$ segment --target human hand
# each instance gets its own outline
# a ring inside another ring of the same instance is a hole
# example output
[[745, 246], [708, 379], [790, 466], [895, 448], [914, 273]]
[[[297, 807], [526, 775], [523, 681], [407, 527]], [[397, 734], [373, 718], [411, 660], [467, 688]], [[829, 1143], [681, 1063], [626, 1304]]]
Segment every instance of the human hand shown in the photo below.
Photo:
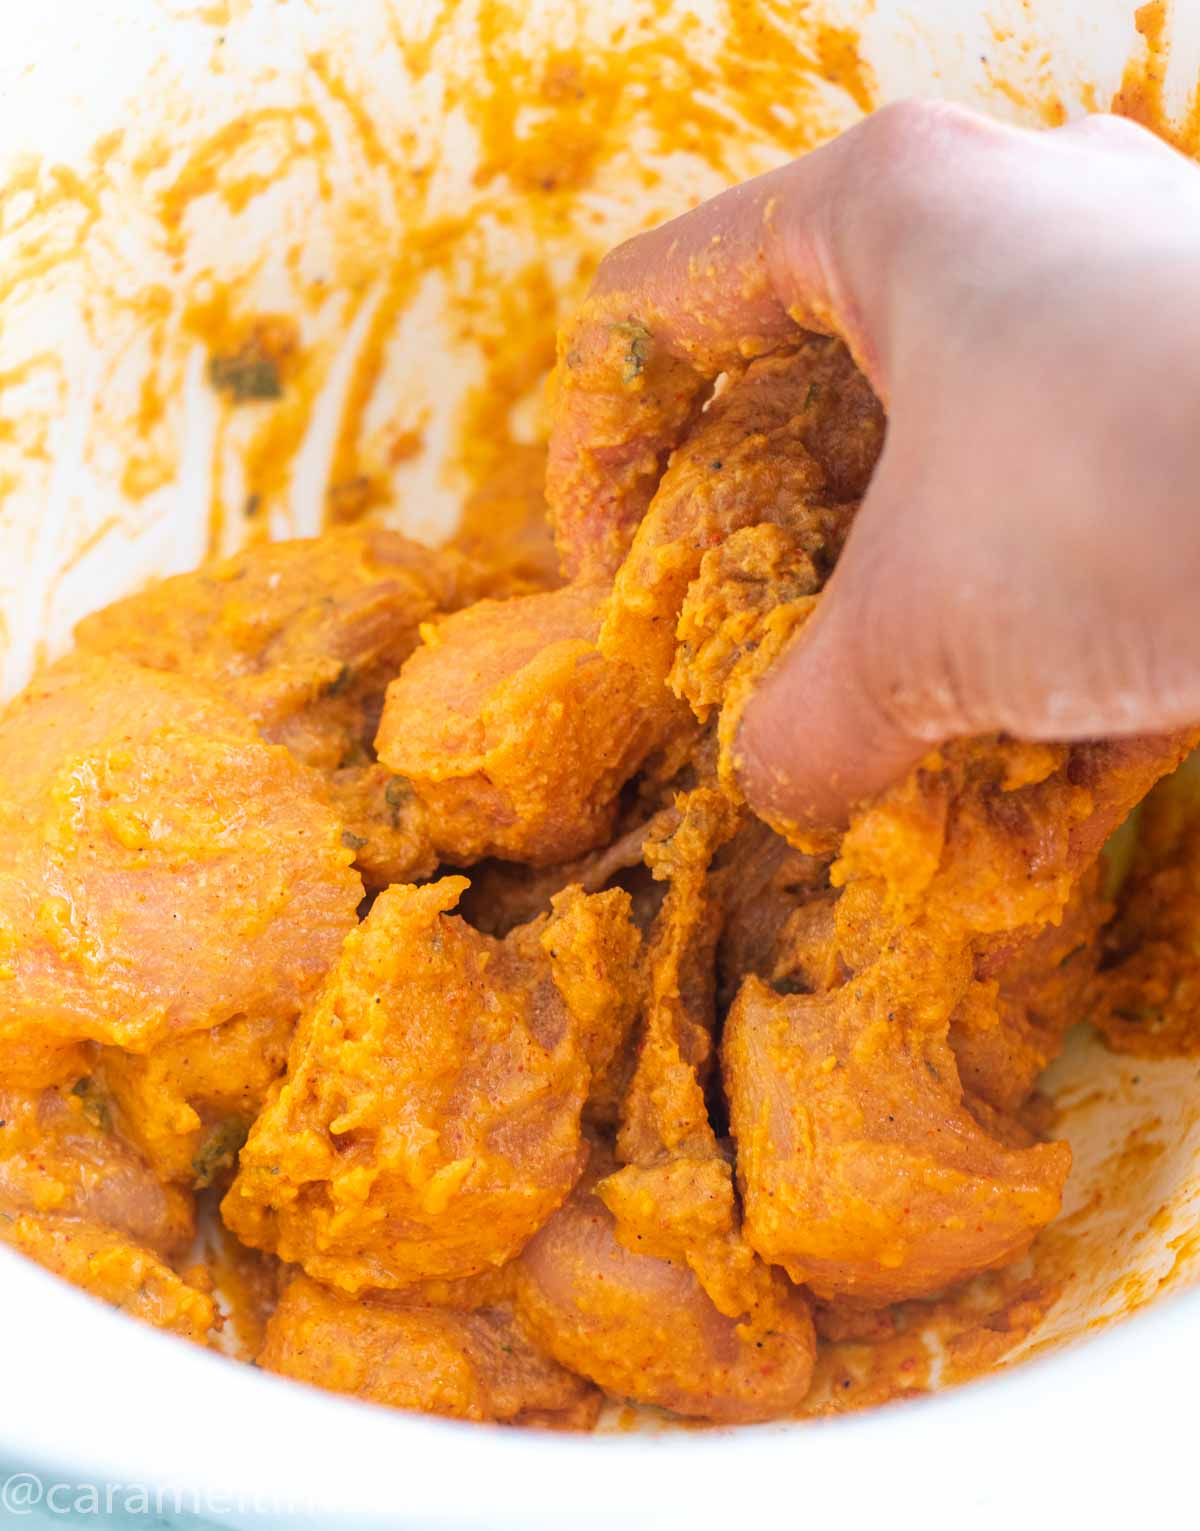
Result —
[[[890, 106], [814, 154], [742, 186], [615, 250], [601, 266], [593, 292], [613, 327], [652, 337], [661, 370], [657, 413], [636, 419], [636, 402], [565, 391], [551, 448], [550, 497], [569, 566], [608, 565], [646, 503], [659, 470], [712, 377], [751, 354], [787, 345], [800, 327], [840, 334], [886, 405], [890, 422], [884, 454], [821, 606], [745, 708], [740, 741], [743, 785], [753, 806], [793, 822], [830, 825], [946, 739], [996, 730], [1031, 739], [1065, 740], [1166, 730], [1200, 719], [1200, 431], [1200, 172], [1146, 131], [1120, 119], [1096, 116], [1052, 132], [1026, 133], [937, 102]], [[585, 362], [599, 332], [566, 337]]]

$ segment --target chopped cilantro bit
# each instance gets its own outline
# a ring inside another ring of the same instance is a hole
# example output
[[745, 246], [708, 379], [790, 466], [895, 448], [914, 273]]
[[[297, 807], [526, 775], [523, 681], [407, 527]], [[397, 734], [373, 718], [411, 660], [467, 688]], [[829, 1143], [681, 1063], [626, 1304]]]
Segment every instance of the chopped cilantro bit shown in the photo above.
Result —
[[412, 787], [404, 777], [394, 776], [388, 782], [384, 792], [385, 800], [390, 811], [392, 828], [399, 828], [401, 814], [412, 796]]
[[627, 339], [627, 344], [623, 359], [622, 374], [622, 383], [629, 384], [636, 380], [643, 372], [651, 354], [652, 336], [648, 329], [636, 320], [612, 325], [613, 332]]
[[109, 1101], [99, 1089], [94, 1079], [89, 1076], [84, 1076], [77, 1080], [71, 1090], [71, 1094], [80, 1100], [84, 1117], [94, 1126], [106, 1132], [112, 1128], [112, 1113]]
[[236, 352], [226, 356], [214, 355], [209, 359], [208, 378], [211, 386], [217, 391], [227, 393], [234, 404], [279, 399], [283, 392], [278, 363], [252, 340]]
[[240, 1117], [230, 1117], [215, 1126], [204, 1141], [193, 1158], [192, 1166], [196, 1189], [204, 1189], [210, 1186], [220, 1171], [233, 1168], [238, 1154], [248, 1135], [249, 1123]]

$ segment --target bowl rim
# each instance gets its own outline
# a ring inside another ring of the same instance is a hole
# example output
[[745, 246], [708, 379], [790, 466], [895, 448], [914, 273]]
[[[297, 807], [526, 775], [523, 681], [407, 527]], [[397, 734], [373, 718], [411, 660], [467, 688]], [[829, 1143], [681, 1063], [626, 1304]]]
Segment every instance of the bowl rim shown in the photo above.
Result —
[[[1145, 1513], [1153, 1498], [1176, 1510], [1194, 1488], [1190, 1379], [1200, 1358], [1200, 1292], [1173, 1294], [1085, 1340], [955, 1389], [857, 1414], [769, 1425], [570, 1436], [408, 1415], [274, 1376], [134, 1322], [7, 1249], [0, 1248], [0, 1359], [4, 1381], [0, 1411], [0, 1471], [37, 1473], [46, 1482], [103, 1482], [173, 1491], [187, 1504], [236, 1524], [321, 1523], [511, 1527], [560, 1526], [568, 1509], [577, 1524], [716, 1527], [747, 1511], [747, 1482], [772, 1497], [790, 1490], [801, 1514], [875, 1516], [927, 1526], [1008, 1524], [1036, 1498], [1041, 1512], [1077, 1515], [1085, 1502], [1108, 1518], [1127, 1497], [1129, 1513]], [[82, 1356], [102, 1389], [77, 1386], [68, 1368]], [[1109, 1448], [1097, 1473], [1080, 1458]], [[1119, 1404], [1132, 1392], [1140, 1405], [1133, 1413]]]

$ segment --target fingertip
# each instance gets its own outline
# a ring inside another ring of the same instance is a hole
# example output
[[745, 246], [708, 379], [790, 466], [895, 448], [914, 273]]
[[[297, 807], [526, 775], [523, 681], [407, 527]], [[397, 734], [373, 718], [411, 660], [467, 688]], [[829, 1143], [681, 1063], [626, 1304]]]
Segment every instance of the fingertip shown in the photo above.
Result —
[[827, 632], [815, 622], [811, 630], [802, 633], [765, 677], [745, 707], [737, 735], [734, 767], [748, 804], [761, 817], [807, 838], [844, 828], [853, 807], [900, 779], [930, 750], [930, 742], [913, 737], [880, 716], [865, 688], [840, 660]]
[[825, 773], [813, 769], [795, 720], [777, 704], [769, 676], [760, 685], [744, 711], [736, 736], [735, 771], [750, 808], [762, 819], [794, 829], [807, 835], [844, 828], [851, 799], [840, 789], [835, 769]]

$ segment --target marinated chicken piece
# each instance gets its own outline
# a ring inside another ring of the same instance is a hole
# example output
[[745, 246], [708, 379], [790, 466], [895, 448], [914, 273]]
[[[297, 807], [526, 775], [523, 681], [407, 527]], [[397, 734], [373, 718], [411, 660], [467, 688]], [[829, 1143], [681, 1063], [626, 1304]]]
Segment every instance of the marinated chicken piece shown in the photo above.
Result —
[[388, 796], [390, 777], [381, 777], [371, 749], [387, 685], [417, 644], [420, 624], [474, 596], [475, 567], [453, 552], [432, 550], [384, 528], [355, 527], [308, 539], [261, 545], [194, 572], [167, 579], [82, 621], [76, 633], [78, 647], [91, 653], [122, 656], [158, 670], [183, 673], [211, 682], [258, 725], [264, 736], [329, 777], [336, 804], [363, 871], [374, 887], [430, 874], [435, 865], [419, 820], [408, 820], [405, 797]]
[[139, 1156], [113, 1133], [108, 1100], [94, 1082], [84, 1076], [72, 1090], [54, 1088], [36, 1092], [0, 1089], [0, 1239], [92, 1294], [157, 1326], [202, 1342], [214, 1322], [212, 1299], [175, 1273], [167, 1261], [185, 1253], [195, 1229], [190, 1199], [177, 1189], [162, 1186]]
[[268, 1325], [266, 1342], [257, 1364], [265, 1369], [382, 1405], [468, 1420], [564, 1429], [586, 1429], [595, 1423], [601, 1401], [597, 1391], [531, 1346], [506, 1309], [492, 1308], [469, 1312], [382, 1302], [367, 1295], [355, 1301], [301, 1276], [290, 1283]]
[[724, 703], [732, 675], [750, 648], [763, 642], [763, 629], [782, 607], [788, 611], [789, 633], [799, 625], [796, 619], [813, 611], [822, 577], [793, 530], [769, 523], [738, 529], [718, 547], [706, 553], [684, 599], [677, 630], [678, 645], [669, 678], [673, 690], [687, 701], [703, 721]]
[[1107, 835], [1159, 774], [1175, 765], [1186, 741], [1175, 738], [1061, 748], [979, 741], [952, 747], [853, 819], [831, 879], [843, 888], [835, 913], [838, 955], [845, 969], [824, 992], [778, 995], [756, 977], [747, 979], [726, 1021], [723, 1068], [749, 1240], [758, 1253], [825, 1298], [846, 1296], [879, 1304], [923, 1295], [1014, 1258], [1057, 1212], [1070, 1158], [1066, 1145], [1035, 1144], [1017, 1123], [964, 1092], [950, 1038], [951, 1021], [963, 1005], [986, 1003], [981, 984], [1005, 972], [1016, 980], [1044, 926], [1059, 921]]
[[[811, 449], [817, 424], [837, 390], [864, 386], [842, 347], [815, 340], [792, 356], [760, 360], [714, 400], [668, 467], [617, 574], [600, 641], [603, 653], [639, 669], [655, 686], [666, 680], [676, 660], [677, 638], [686, 661], [694, 638], [675, 629], [691, 585], [728, 540], [759, 527], [772, 542], [771, 561], [781, 583], [770, 604], [792, 587], [810, 596], [829, 573], [857, 506], [839, 492], [846, 486], [828, 472]], [[748, 583], [752, 574], [735, 567], [728, 575], [736, 584]], [[730, 592], [739, 601], [746, 592]]]
[[[735, 531], [726, 541], [705, 554], [686, 595], [677, 628], [678, 645], [668, 681], [676, 693], [688, 701], [699, 719], [707, 722], [715, 712], [716, 778], [733, 801], [741, 803], [739, 733], [743, 712], [767, 671], [778, 661], [815, 610], [822, 576], [791, 528], [765, 523]], [[826, 856], [836, 848], [837, 836], [829, 831], [810, 831], [803, 835], [764, 816], [799, 849]], [[842, 507], [847, 517], [855, 507]]]
[[1088, 997], [1097, 969], [1100, 931], [1112, 910], [1100, 893], [1101, 867], [1098, 863], [1086, 871], [1070, 897], [1059, 924], [1049, 923], [1038, 936], [1020, 946], [1007, 960], [976, 962], [976, 981], [952, 1015], [949, 1037], [966, 1094], [1010, 1116], [1018, 1111], [1034, 1091], [1040, 1074], [1061, 1052], [1069, 1028], [1088, 1017]]
[[170, 1039], [144, 1055], [133, 1055], [114, 1048], [101, 1049], [97, 1070], [98, 1079], [112, 1101], [122, 1136], [134, 1144], [161, 1179], [204, 1188], [233, 1174], [238, 1152], [272, 1085], [284, 1072], [295, 1019], [286, 1016], [267, 1018], [238, 1017], [218, 1027]]
[[678, 825], [647, 846], [649, 864], [670, 886], [652, 937], [645, 1016], [633, 1076], [624, 1095], [616, 1165], [599, 1149], [595, 1157], [608, 1173], [586, 1184], [532, 1242], [518, 1263], [518, 1309], [538, 1338], [559, 1360], [613, 1392], [699, 1417], [732, 1421], [762, 1418], [797, 1409], [809, 1386], [816, 1345], [806, 1299], [757, 1259], [740, 1235], [731, 1172], [710, 1125], [702, 1083], [712, 1054], [713, 958], [721, 911], [708, 886], [708, 866], [716, 849], [734, 831], [734, 810], [718, 792], [702, 789], [681, 802]]
[[616, 297], [590, 300], [558, 337], [556, 419], [550, 442], [546, 479], [547, 499], [562, 568], [569, 578], [598, 578], [615, 573], [659, 483], [672, 449], [683, 440], [703, 405], [705, 386], [686, 361], [655, 342], [651, 330]]
[[593, 1076], [602, 1077], [622, 1045], [636, 1006], [637, 933], [627, 920], [628, 897], [617, 891], [588, 898], [568, 890], [552, 915], [497, 942], [447, 914], [468, 884], [459, 877], [418, 888], [396, 887], [381, 894], [297, 1032], [286, 1082], [260, 1115], [241, 1154], [239, 1173], [222, 1206], [226, 1223], [243, 1241], [301, 1265], [314, 1277], [352, 1293], [364, 1287], [399, 1288], [429, 1279], [467, 1276], [509, 1260], [567, 1196], [587, 1159], [579, 1122]]
[[717, 851], [736, 832], [736, 811], [718, 791], [702, 788], [679, 800], [678, 822], [648, 840], [645, 857], [655, 877], [668, 884], [668, 891], [654, 928], [647, 957], [648, 986], [633, 1075], [623, 1101], [616, 1156], [623, 1162], [648, 1164], [664, 1156], [693, 1154], [705, 1160], [715, 1156], [716, 1148], [703, 1091], [712, 1065], [715, 1016], [715, 951], [722, 911], [710, 888], [709, 868]]
[[80, 657], [47, 670], [0, 715], [0, 817], [6, 853], [0, 873], [0, 1057], [6, 1082], [49, 1083], [82, 1071], [78, 1043], [90, 1040], [144, 1053], [166, 1039], [245, 1016], [294, 1017], [320, 981], [353, 923], [362, 888], [318, 777], [280, 748], [263, 743], [249, 722], [205, 685], [118, 660]]
[[965, 1101], [947, 1034], [950, 1014], [970, 977], [948, 970], [942, 957], [910, 939], [896, 944], [894, 956], [823, 995], [777, 995], [758, 979], [748, 977], [727, 1020], [723, 1042], [726, 1084], [749, 1242], [758, 1253], [823, 1298], [845, 1295], [881, 1304], [929, 1294], [977, 1272], [1012, 1261], [1057, 1213], [1071, 1155], [1064, 1143], [1011, 1149], [993, 1137]]
[[1143, 803], [1132, 866], [1121, 890], [1117, 917], [1105, 935], [1100, 970], [1088, 995], [1088, 1015], [1113, 1050], [1144, 1056], [1184, 1056], [1200, 1054], [1200, 756], [1194, 756], [1172, 777], [1160, 784]]
[[[616, 577], [599, 642], [603, 654], [636, 670], [649, 690], [665, 684], [706, 724], [716, 719], [716, 776], [732, 800], [741, 802], [734, 749], [742, 710], [759, 679], [815, 608], [816, 595], [833, 566], [858, 506], [847, 494], [862, 488], [882, 441], [882, 413], [841, 345], [814, 338], [794, 352], [753, 362], [726, 390], [715, 397], [689, 437], [676, 451]], [[848, 465], [829, 452], [830, 423], [842, 410], [853, 418], [861, 462]]]
[[204, 1345], [217, 1319], [212, 1297], [173, 1270], [150, 1249], [136, 1245], [118, 1231], [94, 1223], [52, 1214], [41, 1215], [22, 1213], [9, 1218], [0, 1214], [0, 1239], [56, 1275], [134, 1318]]
[[9, 1213], [56, 1214], [112, 1228], [170, 1259], [186, 1250], [195, 1232], [191, 1196], [176, 1187], [161, 1185], [143, 1159], [113, 1131], [111, 1105], [100, 1084], [85, 1075], [71, 1086], [29, 1092], [5, 1087], [0, 1092], [0, 1209]]
[[917, 924], [942, 943], [966, 939], [972, 947], [978, 977], [991, 978], [1048, 925], [1061, 920], [1082, 878], [1096, 862], [1109, 836], [1159, 778], [1173, 770], [1190, 748], [1198, 731], [1065, 746], [1030, 744], [992, 738], [964, 741], [933, 755], [905, 781], [854, 815], [831, 878], [844, 889], [841, 927], [855, 954], [855, 966], [878, 951], [890, 925]]
[[720, 1311], [686, 1262], [635, 1254], [617, 1237], [614, 1217], [594, 1190], [595, 1183], [615, 1166], [596, 1150], [593, 1165], [568, 1202], [530, 1242], [517, 1263], [518, 1314], [535, 1341], [569, 1369], [594, 1379], [610, 1396], [655, 1404], [683, 1415], [725, 1423], [742, 1423], [795, 1414], [809, 1389], [815, 1342], [807, 1303], [801, 1292], [788, 1292], [777, 1314], [780, 1328], [760, 1333]]
[[735, 390], [746, 370], [769, 368], [798, 352], [809, 375], [800, 403], [805, 410], [804, 446], [827, 477], [832, 496], [846, 502], [862, 496], [880, 450], [884, 427], [882, 411], [864, 377], [853, 365], [840, 342], [796, 332], [788, 352], [745, 367], [742, 356], [762, 353], [763, 346], [711, 355], [702, 344], [686, 353], [674, 350], [656, 335], [653, 314], [631, 314], [624, 295], [614, 291], [589, 298], [560, 338], [557, 374], [558, 405], [547, 470], [547, 494], [563, 567], [571, 577], [595, 578], [616, 573], [658, 488], [671, 453], [699, 435], [723, 397], [719, 392], [705, 416], [699, 413], [717, 375], [728, 374]]
[[[1033, 1092], [1040, 1072], [1060, 1053], [1067, 1030], [1087, 1014], [1087, 991], [1096, 967], [1096, 937], [1111, 909], [1099, 894], [1100, 866], [1088, 870], [1070, 898], [1060, 924], [1050, 925], [1007, 959], [977, 964], [976, 977], [955, 1008], [948, 1035], [966, 1094], [1008, 1114], [1018, 1111]], [[720, 993], [727, 1009], [746, 974], [757, 974], [779, 994], [822, 994], [844, 982], [848, 972], [839, 953], [836, 917], [838, 894], [829, 884], [829, 861], [796, 851], [766, 826], [754, 820], [740, 832], [729, 861], [720, 870], [725, 918], [719, 955]]]
[[622, 786], [677, 729], [691, 722], [663, 687], [659, 697], [643, 697], [631, 669], [605, 660], [596, 648], [606, 588], [577, 585], [503, 602], [484, 601], [439, 623], [390, 687], [376, 746], [382, 761], [409, 781], [427, 812], [434, 842], [442, 856], [461, 865], [486, 857], [501, 857], [540, 866], [568, 860], [602, 845], [614, 828]]

